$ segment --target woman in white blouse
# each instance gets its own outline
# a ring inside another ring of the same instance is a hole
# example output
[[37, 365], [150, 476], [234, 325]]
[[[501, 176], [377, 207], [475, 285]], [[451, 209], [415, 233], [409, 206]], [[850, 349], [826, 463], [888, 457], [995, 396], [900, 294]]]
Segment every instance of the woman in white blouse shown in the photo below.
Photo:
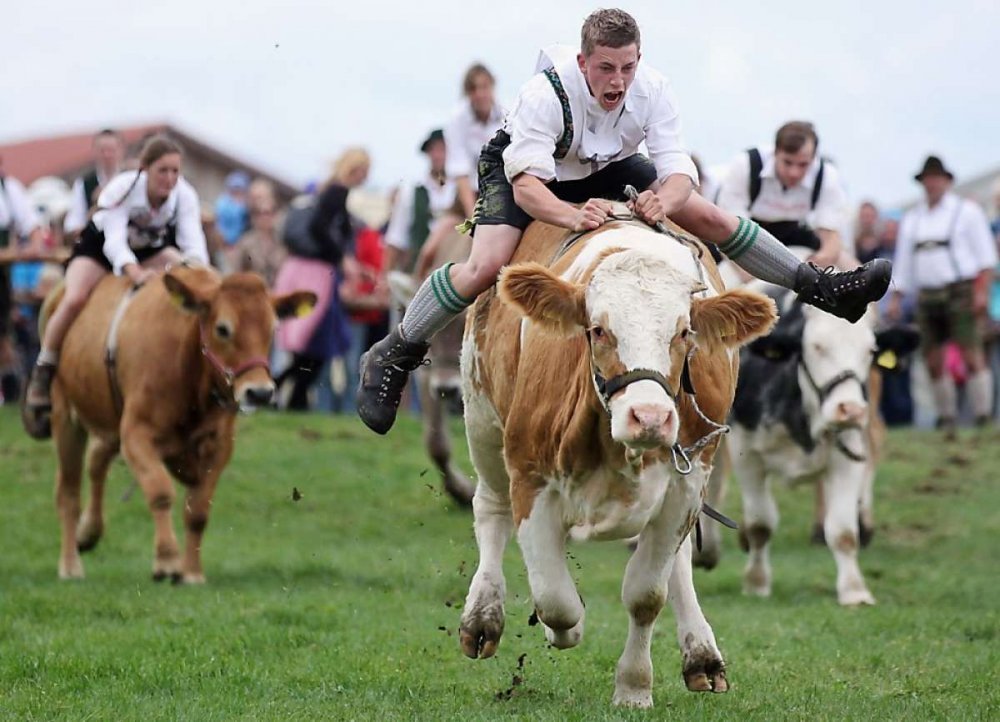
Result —
[[140, 169], [119, 174], [101, 191], [96, 212], [76, 243], [66, 269], [64, 297], [46, 324], [39, 357], [29, 380], [22, 417], [27, 433], [36, 438], [47, 438], [50, 434], [50, 387], [56, 371], [61, 345], [69, 328], [82, 309], [94, 287], [110, 272], [128, 276], [134, 284], [141, 285], [156, 271], [187, 257], [208, 264], [207, 245], [201, 224], [199, 199], [193, 187], [181, 177], [181, 148], [173, 141], [161, 135], [147, 141], [140, 153]]

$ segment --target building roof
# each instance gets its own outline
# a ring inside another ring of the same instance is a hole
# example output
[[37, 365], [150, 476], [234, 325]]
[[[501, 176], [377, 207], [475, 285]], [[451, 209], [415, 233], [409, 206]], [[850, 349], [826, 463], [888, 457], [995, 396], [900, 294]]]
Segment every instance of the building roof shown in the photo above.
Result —
[[[94, 131], [82, 133], [43, 137], [0, 145], [0, 151], [4, 172], [28, 185], [40, 177], [55, 176], [71, 179], [93, 165], [92, 143]], [[207, 157], [220, 165], [236, 169], [244, 169], [252, 175], [268, 179], [275, 184], [280, 194], [289, 197], [296, 195], [298, 191], [295, 186], [269, 172], [223, 151], [168, 123], [157, 123], [116, 129], [124, 139], [127, 146], [131, 146], [152, 133], [165, 133], [177, 139], [186, 149]]]

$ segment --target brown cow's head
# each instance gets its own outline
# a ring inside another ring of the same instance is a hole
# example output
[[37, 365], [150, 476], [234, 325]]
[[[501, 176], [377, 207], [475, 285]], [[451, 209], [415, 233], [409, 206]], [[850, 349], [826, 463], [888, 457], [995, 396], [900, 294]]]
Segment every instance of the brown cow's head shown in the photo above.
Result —
[[233, 399], [241, 406], [267, 405], [274, 395], [275, 385], [269, 373], [268, 356], [276, 319], [310, 312], [317, 301], [313, 292], [298, 292], [276, 297], [271, 296], [262, 277], [251, 273], [238, 273], [220, 279], [213, 271], [203, 268], [176, 268], [165, 274], [163, 280], [169, 294], [180, 308], [197, 316], [206, 360], [224, 383], [231, 385]]
[[637, 450], [676, 443], [679, 422], [675, 400], [686, 355], [696, 341], [710, 353], [743, 344], [768, 331], [776, 318], [774, 303], [763, 295], [735, 290], [713, 297], [693, 300], [692, 295], [705, 289], [697, 280], [678, 270], [668, 259], [639, 250], [612, 249], [603, 253], [580, 283], [558, 277], [542, 265], [531, 263], [510, 267], [500, 275], [500, 296], [542, 329], [562, 337], [587, 332], [595, 383], [601, 396], [600, 379], [611, 380], [633, 370], [651, 371], [654, 378], [644, 378], [614, 390], [604, 400], [611, 419], [611, 435], [617, 441]]

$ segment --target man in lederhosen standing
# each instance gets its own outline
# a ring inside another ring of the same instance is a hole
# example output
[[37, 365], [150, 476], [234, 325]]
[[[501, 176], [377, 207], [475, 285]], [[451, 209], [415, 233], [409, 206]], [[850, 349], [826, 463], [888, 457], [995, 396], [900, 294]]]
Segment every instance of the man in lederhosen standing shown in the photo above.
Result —
[[905, 215], [900, 228], [894, 260], [895, 287], [888, 309], [890, 319], [899, 319], [903, 295], [917, 293], [917, 320], [921, 331], [924, 357], [932, 380], [939, 425], [949, 436], [953, 436], [957, 412], [957, 397], [953, 377], [945, 370], [944, 348], [952, 340], [958, 345], [968, 372], [967, 393], [977, 424], [987, 424], [992, 414], [993, 380], [985, 359], [982, 329], [988, 302], [990, 285], [998, 256], [984, 211], [975, 203], [951, 192], [953, 175], [938, 157], [929, 156], [915, 179], [923, 185], [926, 198]]

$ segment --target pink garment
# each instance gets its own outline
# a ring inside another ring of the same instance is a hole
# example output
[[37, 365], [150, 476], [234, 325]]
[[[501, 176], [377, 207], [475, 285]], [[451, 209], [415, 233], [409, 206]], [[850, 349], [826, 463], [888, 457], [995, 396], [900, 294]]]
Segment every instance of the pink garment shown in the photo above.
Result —
[[279, 346], [285, 350], [294, 353], [304, 353], [308, 346], [319, 324], [324, 318], [332, 296], [336, 272], [334, 266], [326, 262], [293, 256], [288, 256], [278, 272], [273, 289], [275, 294], [284, 294], [299, 290], [313, 291], [317, 296], [317, 302], [312, 312], [304, 317], [287, 319], [279, 324], [277, 338]]
[[944, 362], [946, 371], [952, 378], [956, 385], [961, 385], [965, 384], [968, 378], [968, 370], [964, 362], [959, 346], [954, 342], [948, 342], [944, 347]]

